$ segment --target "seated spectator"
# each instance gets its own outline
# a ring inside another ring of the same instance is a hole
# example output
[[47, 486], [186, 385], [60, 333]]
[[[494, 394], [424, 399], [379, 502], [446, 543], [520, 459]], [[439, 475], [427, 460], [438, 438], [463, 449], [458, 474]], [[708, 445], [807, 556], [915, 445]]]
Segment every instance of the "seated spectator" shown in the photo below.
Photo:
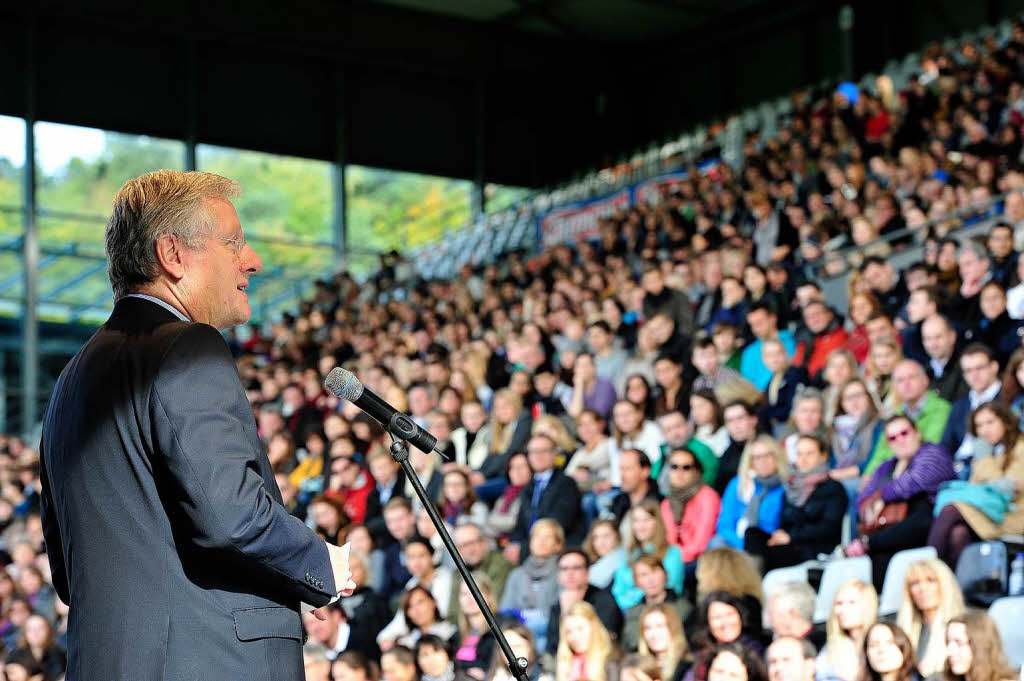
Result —
[[866, 632], [877, 621], [878, 597], [872, 585], [859, 580], [852, 580], [845, 583], [836, 591], [831, 610], [826, 626], [826, 643], [817, 659], [817, 669], [822, 678], [837, 678], [841, 681], [858, 681], [864, 672], [861, 653]]
[[488, 537], [497, 541], [499, 547], [504, 548], [510, 544], [523, 501], [521, 493], [534, 477], [527, 455], [523, 452], [510, 454], [506, 462], [505, 479], [507, 484], [499, 497], [494, 503], [483, 528]]
[[815, 589], [805, 582], [790, 582], [779, 587], [767, 595], [768, 619], [769, 625], [775, 638], [786, 636], [809, 640], [817, 650], [824, 646], [826, 639], [825, 627], [815, 626], [812, 620], [814, 612], [816, 596]]
[[414, 652], [416, 659], [421, 681], [468, 681], [474, 677], [469, 676], [464, 670], [457, 668], [454, 662], [450, 642], [432, 634], [426, 634], [416, 641]]
[[805, 367], [807, 374], [813, 378], [824, 368], [827, 357], [834, 351], [845, 347], [849, 336], [841, 321], [827, 305], [820, 301], [810, 301], [803, 309], [803, 318], [811, 337], [811, 342], [798, 353], [793, 363]]
[[1004, 222], [998, 222], [990, 228], [986, 244], [991, 257], [992, 269], [991, 275], [993, 280], [1003, 285], [1007, 285], [1017, 268], [1019, 254], [1014, 250], [1013, 233], [1013, 227]]
[[793, 410], [794, 399], [798, 392], [807, 381], [807, 374], [801, 367], [791, 365], [790, 358], [781, 342], [775, 339], [762, 342], [762, 358], [771, 375], [765, 394], [765, 403], [758, 413], [761, 428], [770, 433], [781, 432]]
[[572, 395], [567, 410], [569, 415], [576, 418], [585, 410], [591, 410], [600, 415], [602, 419], [606, 419], [611, 415], [611, 411], [616, 399], [616, 390], [613, 383], [615, 377], [611, 379], [597, 375], [594, 357], [587, 353], [580, 353], [576, 357], [573, 367], [573, 382]]
[[773, 681], [811, 681], [835, 678], [825, 673], [818, 674], [816, 656], [817, 652], [812, 643], [805, 639], [795, 637], [786, 636], [777, 638], [769, 645], [766, 655], [768, 677]]
[[661, 669], [656, 660], [651, 655], [642, 655], [638, 653], [628, 655], [623, 659], [620, 674], [621, 681], [662, 681], [662, 674]]
[[1009, 287], [1007, 291], [1007, 311], [1011, 318], [1016, 319], [1024, 319], [1024, 273], [1024, 262], [1019, 257], [1015, 271], [1015, 277], [1006, 283]]
[[[691, 386], [694, 391], [705, 390], [714, 390], [726, 382], [744, 380], [738, 371], [733, 367], [727, 366], [723, 360], [712, 336], [703, 336], [694, 340], [691, 356], [692, 364], [699, 374]], [[734, 338], [737, 325], [731, 324], [717, 324], [714, 328], [719, 330], [724, 342], [731, 339], [724, 338], [729, 334]], [[732, 344], [730, 353], [739, 353]]]
[[768, 304], [752, 305], [747, 311], [746, 320], [754, 337], [754, 341], [743, 350], [741, 364], [741, 375], [749, 381], [760, 391], [766, 390], [771, 378], [771, 372], [764, 364], [762, 357], [761, 346], [764, 340], [777, 339], [782, 342], [788, 354], [792, 357], [796, 351], [796, 341], [792, 333], [787, 330], [778, 330], [778, 314]]
[[986, 612], [979, 610], [968, 610], [963, 614], [950, 619], [945, 630], [946, 639], [947, 659], [944, 671], [944, 680], [949, 681], [1011, 681], [1018, 678], [1018, 672], [1007, 662], [1000, 633], [992, 619]]
[[576, 482], [578, 488], [583, 494], [583, 508], [591, 521], [598, 516], [610, 510], [611, 503], [620, 490], [612, 486], [610, 479], [610, 439], [605, 433], [605, 420], [594, 410], [584, 410], [576, 419], [577, 433], [582, 445], [572, 455], [564, 470], [565, 474]]
[[491, 432], [486, 411], [481, 403], [474, 400], [465, 402], [460, 409], [460, 416], [461, 426], [452, 432], [451, 440], [454, 446], [455, 465], [464, 467], [469, 471], [476, 471], [480, 469], [488, 455], [491, 442]]
[[[380, 651], [375, 639], [376, 632], [365, 629], [358, 629], [352, 626], [342, 603], [334, 603], [325, 607], [327, 616], [325, 620], [320, 620], [311, 612], [303, 613], [302, 618], [303, 627], [311, 640], [320, 644], [326, 649], [326, 660], [333, 660], [346, 651], [358, 650], [374, 657], [379, 657]], [[386, 622], [389, 615], [385, 605], [383, 622]]]
[[994, 281], [990, 281], [981, 288], [980, 303], [982, 315], [979, 332], [974, 335], [974, 339], [984, 344], [993, 350], [996, 359], [1001, 367], [1005, 365], [1013, 351], [1021, 346], [1022, 328], [1024, 321], [1011, 319], [1006, 310], [1006, 292], [1004, 286]]
[[660, 313], [669, 317], [673, 322], [677, 333], [685, 337], [692, 337], [694, 330], [694, 319], [691, 305], [685, 293], [666, 286], [664, 277], [657, 263], [646, 263], [643, 268], [641, 283], [645, 293], [642, 306], [643, 317], [649, 320]]
[[[529, 628], [518, 623], [502, 624], [502, 630], [516, 658], [523, 658], [527, 660], [527, 676], [532, 681], [554, 681], [554, 677], [542, 671], [539, 662], [539, 653], [532, 633]], [[495, 654], [484, 681], [516, 681], [515, 677], [511, 676], [507, 660], [501, 650], [496, 647]]]
[[825, 423], [831, 427], [838, 406], [840, 389], [847, 381], [860, 376], [858, 362], [850, 352], [845, 350], [838, 350], [830, 355], [826, 361], [825, 367], [822, 372], [822, 378], [825, 384], [822, 393], [825, 405]]
[[365, 568], [367, 579], [367, 587], [379, 594], [384, 593], [386, 576], [386, 560], [385, 551], [375, 548], [375, 542], [366, 526], [357, 524], [350, 524], [345, 529], [343, 537], [338, 537], [342, 544], [351, 543], [351, 550], [353, 554], [361, 554], [364, 558]]
[[[406, 593], [416, 587], [428, 589], [442, 619], [448, 616], [454, 576], [451, 571], [443, 567], [435, 567], [433, 546], [420, 536], [407, 541], [405, 548], [406, 565], [412, 577], [404, 586]], [[403, 613], [397, 613], [390, 623], [377, 636], [384, 650], [409, 633], [409, 627]]]
[[[327, 541], [337, 545], [339, 535], [349, 523], [342, 500], [337, 497], [322, 495], [313, 499], [309, 505], [309, 513], [317, 533]], [[343, 462], [350, 461], [352, 465], [358, 468], [358, 464], [351, 460], [339, 459]]]
[[[496, 641], [488, 626], [484, 616], [465, 581], [459, 581], [458, 590], [459, 615], [456, 619], [459, 631], [459, 646], [454, 654], [455, 667], [475, 679], [482, 679], [496, 647]], [[485, 573], [475, 572], [473, 576], [488, 608], [494, 613], [497, 609], [497, 595], [489, 578]]]
[[789, 476], [789, 465], [784, 452], [775, 439], [767, 435], [760, 435], [747, 445], [741, 459], [738, 474], [729, 484], [722, 499], [721, 508], [716, 526], [716, 536], [712, 543], [719, 541], [741, 551], [744, 547], [744, 536], [748, 528], [757, 527], [769, 534], [778, 529], [784, 496], [784, 482]]
[[[928, 544], [935, 547], [939, 555], [951, 568], [955, 569], [961, 553], [971, 542], [997, 540], [1005, 534], [1024, 534], [1024, 442], [1015, 417], [1006, 405], [994, 401], [983, 404], [972, 412], [970, 432], [992, 454], [974, 462], [968, 484], [940, 491], [936, 504], [937, 516], [934, 520], [928, 538]], [[990, 517], [993, 495], [1002, 502], [997, 507], [1004, 513], [998, 523]]]
[[[874, 314], [882, 310], [878, 301], [870, 292], [861, 291], [853, 294], [849, 299], [847, 320], [848, 336], [843, 349], [851, 353], [857, 364], [861, 364], [867, 359], [870, 343], [867, 327], [868, 319]], [[826, 365], [832, 353], [831, 352], [825, 360]]]
[[61, 678], [67, 668], [67, 654], [55, 641], [53, 629], [49, 621], [40, 614], [33, 614], [26, 621], [18, 642], [18, 647], [15, 652], [27, 652], [39, 666], [46, 680], [55, 680]]
[[782, 443], [790, 465], [795, 464], [797, 453], [797, 444], [802, 437], [808, 436], [816, 438], [825, 444], [827, 454], [828, 436], [828, 431], [824, 421], [824, 401], [820, 391], [814, 388], [805, 388], [795, 397], [791, 416], [787, 427], [783, 430]]
[[943, 398], [952, 403], [967, 394], [968, 388], [961, 368], [957, 329], [950, 319], [940, 314], [934, 314], [923, 321], [921, 326], [922, 342], [928, 361], [927, 367], [930, 379], [930, 388]]
[[385, 548], [385, 564], [386, 576], [383, 589], [380, 593], [390, 600], [403, 590], [404, 586], [412, 577], [405, 564], [404, 546], [416, 535], [416, 518], [412, 511], [412, 506], [408, 499], [398, 496], [393, 496], [384, 507], [383, 511], [386, 527], [394, 541]]
[[561, 589], [557, 602], [552, 606], [548, 619], [547, 640], [550, 650], [558, 649], [560, 637], [559, 623], [562, 619], [562, 613], [568, 613], [579, 602], [585, 602], [595, 609], [602, 626], [611, 637], [612, 641], [617, 641], [623, 626], [623, 615], [609, 591], [595, 587], [589, 583], [589, 561], [582, 549], [572, 548], [562, 552], [558, 560], [558, 583]]
[[418, 672], [413, 651], [403, 646], [395, 646], [381, 655], [381, 681], [418, 681]]
[[508, 578], [499, 606], [501, 610], [510, 609], [518, 610], [528, 626], [536, 637], [538, 650], [545, 651], [548, 619], [551, 607], [557, 603], [559, 590], [558, 577], [558, 558], [564, 547], [564, 536], [561, 526], [553, 519], [545, 518], [537, 521], [531, 528], [529, 553], [522, 565], [512, 570]]
[[966, 238], [961, 241], [958, 256], [958, 265], [961, 282], [960, 287], [953, 297], [951, 309], [955, 314], [956, 321], [966, 329], [977, 329], [982, 316], [980, 306], [980, 290], [992, 278], [991, 256], [983, 241], [977, 238]]
[[1015, 351], [1009, 360], [1002, 374], [1002, 386], [998, 400], [1009, 406], [1017, 420], [1018, 428], [1024, 429], [1024, 369], [1020, 368], [1024, 365], [1024, 347]]
[[422, 586], [415, 586], [403, 593], [398, 614], [402, 619], [407, 632], [394, 639], [389, 638], [387, 628], [378, 635], [377, 642], [383, 652], [396, 645], [402, 645], [413, 649], [417, 641], [424, 635], [432, 634], [448, 642], [455, 642], [459, 631], [455, 625], [443, 619], [438, 608], [437, 602], [429, 590]]
[[[434, 410], [428, 416], [428, 423], [427, 430], [436, 437], [437, 441], [434, 451], [438, 453], [444, 461], [448, 461], [453, 460], [455, 455], [455, 449], [451, 439], [453, 429], [452, 420], [448, 415], [438, 410]], [[441, 474], [445, 473], [442, 469]]]
[[[582, 538], [581, 497], [574, 481], [559, 470], [555, 469], [555, 444], [549, 436], [539, 435], [531, 438], [527, 446], [527, 454], [533, 474], [532, 480], [526, 484], [520, 494], [522, 500], [515, 528], [512, 533], [513, 543], [509, 546], [522, 545], [535, 522], [540, 519], [552, 519], [560, 526], [567, 537], [574, 541]], [[510, 553], [515, 554], [514, 548]]]
[[3, 666], [4, 677], [9, 681], [43, 681], [44, 671], [40, 664], [35, 660], [28, 650], [15, 650], [7, 654]]
[[656, 661], [661, 673], [661, 679], [668, 681], [681, 681], [691, 665], [689, 647], [680, 621], [674, 609], [668, 604], [647, 606], [641, 614], [639, 621], [639, 637], [638, 650], [641, 655], [651, 657]]
[[494, 394], [490, 425], [491, 442], [488, 454], [481, 466], [471, 480], [477, 487], [477, 497], [488, 503], [499, 497], [507, 482], [501, 475], [505, 468], [508, 457], [515, 452], [524, 451], [531, 434], [532, 418], [529, 412], [524, 410], [521, 397], [509, 389], [501, 389]]
[[691, 438], [702, 443], [714, 453], [716, 459], [720, 458], [729, 445], [729, 437], [723, 421], [722, 409], [713, 391], [709, 390], [694, 391], [690, 397], [690, 419], [693, 425]]
[[46, 582], [40, 569], [34, 565], [28, 565], [19, 570], [18, 579], [18, 585], [21, 593], [30, 603], [34, 612], [43, 616], [49, 621], [55, 621], [55, 605], [57, 598], [55, 590]]
[[634, 581], [643, 592], [643, 601], [626, 610], [622, 627], [621, 647], [626, 651], [636, 652], [639, 641], [639, 624], [642, 613], [649, 606], [667, 604], [673, 607], [681, 622], [685, 622], [693, 612], [693, 606], [683, 595], [675, 592], [668, 588], [667, 583], [668, 577], [663, 566], [654, 555], [645, 555], [636, 560], [633, 565], [633, 573]]
[[964, 613], [965, 609], [962, 593], [953, 572], [940, 559], [926, 559], [912, 563], [905, 572], [903, 597], [895, 619], [896, 626], [906, 632], [915, 652], [917, 669], [924, 678], [942, 672], [947, 654], [945, 637], [940, 634], [945, 631], [950, 619]]
[[662, 496], [652, 479], [652, 468], [650, 460], [644, 452], [638, 449], [625, 449], [620, 456], [619, 464], [621, 480], [621, 493], [612, 501], [611, 512], [620, 524], [620, 533], [623, 537], [628, 535], [630, 510], [642, 502], [648, 500], [658, 503], [662, 500]]
[[[481, 526], [465, 522], [455, 527], [452, 534], [454, 542], [468, 568], [476, 574], [480, 574], [487, 577], [496, 599], [503, 592], [508, 576], [513, 568], [512, 564], [504, 558], [500, 551], [494, 550], [490, 541], [485, 535]], [[459, 579], [453, 579], [453, 588], [449, 616], [452, 621], [458, 622], [461, 614], [460, 587], [463, 582]]]
[[[909, 418], [901, 415], [885, 420], [884, 433], [896, 457], [884, 463], [874, 472], [858, 496], [857, 505], [860, 523], [858, 532], [860, 537], [844, 548], [847, 556], [869, 554], [872, 559], [875, 586], [880, 592], [889, 561], [896, 552], [921, 545], [926, 541], [932, 520], [932, 510], [939, 487], [943, 482], [953, 479], [954, 475], [949, 455], [941, 446], [923, 442], [919, 430]], [[881, 521], [888, 506], [902, 503], [905, 510], [889, 520]]]
[[[929, 364], [929, 356], [924, 346], [923, 339], [923, 324], [927, 319], [937, 315], [946, 307], [948, 295], [946, 290], [934, 283], [912, 291], [906, 307], [906, 314], [909, 324], [900, 333], [903, 355], [925, 365]], [[948, 360], [943, 360], [939, 363], [943, 369], [948, 365], [951, 370], [957, 369], [956, 363], [950, 364]], [[947, 390], [955, 386], [962, 386], [962, 377], [959, 383], [947, 378]]]
[[[680, 359], [671, 354], [663, 353], [657, 357], [654, 363], [654, 373], [657, 390], [657, 395], [654, 406], [654, 416], [658, 417], [670, 411], [678, 410], [688, 412], [688, 400], [692, 386], [687, 384], [683, 377], [683, 366]], [[645, 416], [653, 416], [645, 411]], [[635, 400], [630, 400], [636, 403], [641, 404]], [[630, 381], [635, 377], [631, 376]]]
[[750, 622], [759, 624], [762, 620], [762, 580], [749, 554], [732, 548], [724, 547], [706, 551], [698, 560], [696, 575], [698, 600], [703, 601], [710, 593], [718, 591], [728, 593], [739, 599], [743, 605]]
[[869, 358], [865, 370], [866, 383], [880, 412], [884, 417], [897, 412], [900, 403], [899, 393], [895, 390], [896, 385], [894, 379], [895, 369], [903, 359], [899, 344], [894, 337], [886, 337], [874, 341], [869, 352]]
[[754, 621], [742, 600], [731, 594], [716, 591], [706, 595], [700, 607], [697, 625], [692, 637], [695, 659], [692, 671], [695, 679], [707, 678], [708, 666], [718, 649], [724, 645], [735, 644], [750, 650], [756, 655], [761, 655], [764, 651], [764, 641], [760, 621]]
[[366, 500], [364, 523], [371, 534], [374, 542], [378, 547], [382, 547], [391, 541], [383, 517], [383, 508], [394, 495], [402, 496], [405, 488], [405, 474], [403, 469], [398, 465], [387, 451], [380, 450], [370, 455], [367, 459], [367, 467], [375, 483]]
[[[731, 324], [718, 324], [713, 327], [710, 335], [718, 355], [720, 366], [731, 369], [742, 377], [740, 373], [742, 364], [743, 347], [740, 340], [739, 327]], [[713, 381], [717, 379], [698, 367], [702, 374]]]
[[621, 486], [621, 477], [619, 459], [622, 452], [628, 449], [639, 449], [646, 454], [653, 467], [652, 474], [656, 479], [661, 467], [661, 446], [665, 438], [655, 422], [645, 419], [642, 408], [626, 399], [619, 399], [613, 409], [613, 434], [610, 450], [611, 472], [611, 482], [613, 486]]
[[845, 490], [828, 476], [828, 455], [822, 442], [813, 436], [801, 436], [798, 442], [795, 469], [785, 486], [785, 499], [780, 516], [780, 527], [771, 534], [755, 527], [746, 529], [745, 546], [747, 551], [762, 559], [764, 571], [797, 564], [816, 557], [821, 553], [830, 553], [841, 540], [843, 519], [846, 513], [847, 501]]
[[[429, 500], [436, 505], [440, 499], [443, 475], [440, 460], [434, 452], [426, 453], [421, 451], [417, 448], [410, 448], [409, 461], [414, 472], [422, 484]], [[416, 493], [411, 480], [406, 480], [403, 496], [411, 501], [413, 509], [418, 513], [422, 508], [422, 502]]]
[[841, 388], [837, 414], [832, 424], [832, 450], [834, 461], [830, 476], [844, 486], [848, 495], [851, 526], [855, 527], [857, 510], [856, 502], [865, 468], [882, 432], [882, 422], [878, 415], [875, 404], [864, 381], [854, 377]]
[[[894, 373], [895, 389], [901, 404], [896, 413], [908, 415], [913, 422], [924, 443], [940, 443], [948, 421], [951, 407], [949, 403], [928, 390], [928, 379], [921, 365], [911, 360], [904, 360], [898, 364]], [[892, 458], [893, 451], [886, 437], [880, 437], [864, 471], [865, 475], [870, 475], [884, 462]]]
[[488, 512], [487, 506], [476, 498], [467, 474], [460, 470], [452, 470], [443, 475], [440, 505], [443, 519], [453, 527], [461, 521], [466, 521], [481, 524], [486, 523]]
[[583, 549], [590, 563], [589, 576], [590, 584], [600, 589], [606, 589], [610, 587], [616, 570], [626, 559], [626, 550], [622, 543], [617, 521], [607, 519], [597, 520], [592, 524], [587, 537], [583, 544]]
[[961, 367], [970, 390], [968, 394], [953, 403], [941, 443], [948, 453], [953, 455], [955, 469], [960, 479], [967, 479], [970, 474], [971, 463], [975, 455], [975, 440], [968, 432], [968, 422], [971, 412], [979, 406], [997, 398], [1002, 387], [999, 375], [999, 364], [990, 348], [981, 343], [973, 343], [964, 349], [960, 359]]
[[923, 677], [917, 672], [915, 654], [910, 638], [900, 627], [884, 622], [876, 622], [867, 630], [862, 648], [862, 655], [865, 662], [864, 674], [860, 677], [862, 681], [920, 681]]
[[[371, 574], [366, 554], [356, 549], [354, 542], [350, 555], [350, 569], [352, 573], [352, 581], [357, 585], [351, 596], [345, 598], [341, 603], [344, 619], [350, 630], [346, 636], [350, 647], [371, 655], [375, 659], [379, 658], [376, 640], [377, 636], [391, 620], [390, 608], [386, 599], [370, 587]], [[331, 650], [336, 643], [332, 642], [328, 649]]]
[[[628, 376], [626, 380], [623, 393], [623, 397], [641, 408], [646, 419], [655, 419], [657, 414], [657, 403], [652, 385], [644, 375], [637, 373]], [[657, 370], [655, 374], [657, 378]]]
[[668, 578], [668, 587], [677, 593], [683, 593], [684, 581], [684, 568], [680, 548], [668, 541], [666, 528], [660, 506], [651, 500], [645, 500], [630, 510], [630, 533], [627, 545], [628, 560], [616, 571], [611, 590], [620, 608], [624, 611], [643, 600], [643, 591], [633, 583], [633, 563], [641, 556], [650, 554], [656, 557], [665, 567]]
[[737, 474], [743, 451], [747, 445], [757, 434], [758, 420], [755, 408], [750, 403], [740, 400], [726, 403], [723, 412], [725, 426], [729, 435], [729, 445], [719, 460], [719, 464], [713, 487], [718, 494], [723, 494], [728, 485]]
[[556, 681], [619, 681], [619, 668], [612, 639], [590, 604], [582, 601], [576, 603], [569, 608], [559, 624], [560, 638], [556, 655]]
[[587, 341], [592, 352], [596, 376], [607, 381], [613, 382], [623, 375], [625, 366], [628, 356], [624, 350], [615, 346], [613, 342], [615, 338], [607, 322], [601, 320], [589, 324], [587, 330]]
[[[661, 448], [663, 463], [669, 454], [677, 449], [684, 448], [693, 452], [701, 462], [704, 472], [704, 480], [712, 485], [716, 479], [720, 456], [723, 452], [716, 452], [704, 441], [693, 436], [693, 427], [689, 420], [680, 411], [674, 410], [661, 415], [658, 424], [666, 438]], [[668, 472], [667, 466], [662, 466], [658, 476], [658, 488], [660, 492], [667, 493], [669, 487]], [[728, 445], [727, 431], [722, 428], [721, 433], [726, 436], [726, 445]]]
[[720, 647], [716, 650], [709, 664], [706, 677], [707, 681], [768, 681], [768, 676], [760, 657], [747, 647], [735, 644], [729, 644]]
[[909, 294], [905, 285], [889, 261], [884, 257], [875, 255], [865, 258], [860, 266], [859, 271], [871, 291], [879, 301], [884, 312], [894, 319], [904, 305]]
[[706, 548], [714, 532], [720, 507], [719, 495], [704, 482], [700, 461], [689, 450], [682, 449], [672, 452], [669, 459], [670, 493], [661, 503], [661, 512], [665, 527], [668, 542], [679, 547], [687, 574], [691, 575], [695, 569], [695, 561]]

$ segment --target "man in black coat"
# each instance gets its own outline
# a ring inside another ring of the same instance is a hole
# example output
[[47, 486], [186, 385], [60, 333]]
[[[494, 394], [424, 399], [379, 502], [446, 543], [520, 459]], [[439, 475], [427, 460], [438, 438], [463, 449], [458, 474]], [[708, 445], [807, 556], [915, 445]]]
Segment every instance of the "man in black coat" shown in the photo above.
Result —
[[41, 517], [54, 588], [71, 610], [68, 634], [68, 680], [205, 679], [248, 681], [298, 681], [304, 677], [300, 604], [322, 607], [352, 588], [346, 550], [328, 544], [285, 509], [234, 362], [220, 330], [248, 321], [250, 313], [245, 287], [262, 266], [259, 256], [248, 246], [231, 199], [238, 191], [237, 183], [217, 175], [160, 170], [130, 181], [118, 192], [106, 233], [108, 268], [116, 304], [110, 317], [69, 363], [56, 383], [44, 421], [40, 455]]
[[555, 468], [556, 443], [547, 435], [536, 435], [529, 440], [527, 446], [528, 459], [534, 473], [533, 478], [520, 493], [521, 502], [516, 524], [511, 535], [513, 542], [519, 547], [520, 559], [524, 559], [528, 552], [530, 527], [540, 518], [551, 518], [563, 528], [567, 544], [580, 543], [583, 529], [580, 492], [574, 480]]
[[551, 607], [547, 633], [547, 650], [557, 650], [560, 638], [560, 625], [563, 620], [562, 615], [577, 602], [584, 601], [593, 606], [598, 617], [614, 641], [618, 640], [623, 624], [623, 615], [610, 591], [589, 584], [589, 560], [584, 552], [578, 548], [571, 548], [563, 551], [558, 561], [558, 580], [561, 590], [558, 601]]

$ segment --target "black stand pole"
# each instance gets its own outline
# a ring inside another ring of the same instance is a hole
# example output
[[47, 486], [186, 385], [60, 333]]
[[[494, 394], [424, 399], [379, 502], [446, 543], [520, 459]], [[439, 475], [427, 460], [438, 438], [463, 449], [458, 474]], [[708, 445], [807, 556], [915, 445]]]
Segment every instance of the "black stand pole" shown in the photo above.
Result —
[[400, 464], [429, 516], [448, 552], [453, 559], [459, 572], [463, 578], [497, 642], [507, 660], [511, 676], [519, 681], [529, 681], [527, 673], [528, 661], [524, 658], [516, 658], [509, 644], [481, 593], [469, 569], [455, 545], [434, 505], [430, 500], [422, 484], [408, 460], [409, 452], [402, 440], [389, 432], [393, 441], [390, 449], [393, 459]]

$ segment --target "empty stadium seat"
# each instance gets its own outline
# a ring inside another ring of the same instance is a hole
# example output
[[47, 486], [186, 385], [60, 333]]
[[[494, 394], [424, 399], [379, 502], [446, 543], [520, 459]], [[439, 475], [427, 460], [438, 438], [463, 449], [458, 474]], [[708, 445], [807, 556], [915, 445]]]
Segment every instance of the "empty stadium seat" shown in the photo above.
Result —
[[989, 608], [988, 613], [995, 623], [1002, 637], [1003, 647], [1009, 661], [1015, 668], [1024, 665], [1024, 613], [1024, 595], [997, 599]]
[[836, 591], [846, 582], [857, 579], [870, 584], [872, 577], [872, 565], [870, 557], [866, 556], [832, 559], [825, 564], [820, 584], [817, 591], [813, 621], [817, 623], [826, 621], [829, 616]]
[[897, 611], [902, 600], [904, 576], [909, 565], [915, 561], [938, 557], [934, 547], [928, 546], [900, 551], [893, 556], [887, 568], [882, 591], [879, 600], [879, 617], [893, 614]]
[[956, 576], [966, 599], [974, 605], [989, 606], [993, 601], [1007, 593], [1008, 567], [1007, 548], [1001, 541], [976, 542], [967, 546], [961, 555], [956, 566]]

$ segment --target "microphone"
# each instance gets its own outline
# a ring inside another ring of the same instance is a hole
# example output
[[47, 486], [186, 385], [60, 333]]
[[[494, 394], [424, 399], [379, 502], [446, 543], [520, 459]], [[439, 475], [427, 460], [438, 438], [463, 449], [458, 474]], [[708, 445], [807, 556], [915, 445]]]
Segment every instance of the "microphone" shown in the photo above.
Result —
[[376, 394], [364, 386], [354, 374], [337, 366], [330, 372], [325, 380], [325, 387], [336, 397], [349, 401], [376, 420], [395, 437], [408, 442], [425, 453], [436, 451], [443, 456], [442, 452], [436, 450], [437, 438], [418, 425], [405, 414], [399, 411]]

